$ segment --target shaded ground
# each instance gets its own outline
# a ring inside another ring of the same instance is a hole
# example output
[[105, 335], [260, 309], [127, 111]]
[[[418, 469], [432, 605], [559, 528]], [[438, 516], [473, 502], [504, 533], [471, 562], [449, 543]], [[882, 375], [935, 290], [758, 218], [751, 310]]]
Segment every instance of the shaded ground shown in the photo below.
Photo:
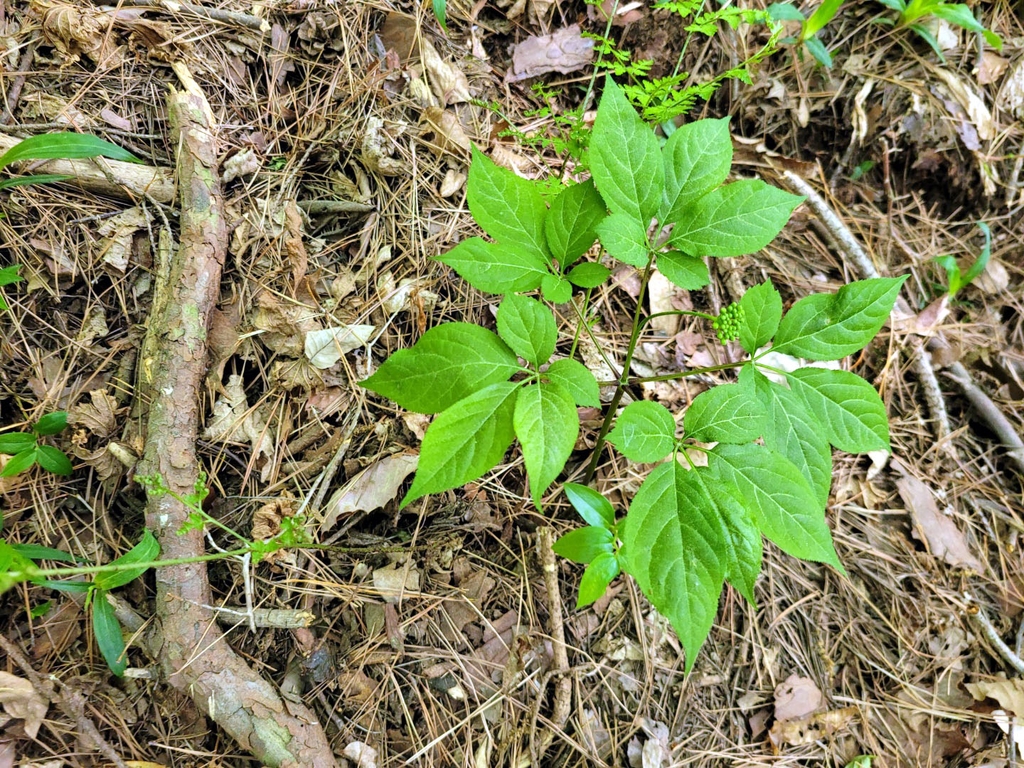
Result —
[[[498, 134], [506, 127], [545, 132], [529, 82], [504, 83], [512, 43], [575, 22], [599, 31], [583, 4], [565, 3], [537, 20], [546, 3], [448, 3], [450, 36], [443, 35], [426, 4], [295, 2], [261, 5], [267, 31], [170, 7], [103, 12], [84, 6], [7, 1], [3, 6], [5, 136], [74, 126], [121, 144], [151, 165], [172, 168], [176, 153], [164, 108], [171, 61], [185, 62], [212, 104], [219, 125], [230, 247], [213, 327], [200, 457], [213, 489], [206, 510], [230, 527], [258, 538], [276, 533], [282, 515], [308, 512], [315, 541], [333, 548], [291, 554], [256, 568], [248, 597], [259, 607], [306, 609], [318, 617], [308, 629], [256, 629], [241, 614], [228, 637], [249, 664], [313, 708], [339, 756], [356, 742], [376, 749], [375, 765], [525, 765], [551, 734], [543, 765], [843, 765], [860, 754], [878, 755], [875, 765], [1010, 765], [1009, 749], [992, 710], [1024, 716], [1019, 682], [987, 699], [985, 683], [1015, 674], [973, 617], [979, 606], [1008, 645], [1020, 644], [1022, 485], [998, 440], [941, 369], [959, 359], [1021, 434], [1024, 393], [1020, 163], [1024, 90], [1020, 21], [1008, 3], [980, 4], [974, 12], [1007, 43], [1000, 58], [963, 33], [942, 63], [917, 39], [875, 23], [884, 7], [866, 1], [845, 7], [823, 35], [836, 61], [830, 72], [782, 51], [754, 73], [753, 85], [722, 88], [703, 113], [733, 116], [738, 173], [782, 185], [792, 170], [823, 195], [884, 275], [912, 274], [904, 293], [910, 309], [849, 365], [881, 390], [892, 422], [893, 462], [837, 455], [829, 516], [847, 576], [767, 550], [756, 611], [727, 589], [712, 636], [688, 679], [674, 635], [627, 580], [590, 610], [572, 612], [580, 572], [565, 562], [557, 570], [573, 686], [570, 719], [551, 733], [552, 610], [535, 550], [537, 527], [576, 525], [559, 498], [542, 519], [525, 499], [521, 462], [507, 464], [470, 489], [427, 499], [399, 514], [396, 501], [426, 424], [354, 386], [380, 361], [443, 319], [493, 323], [492, 305], [431, 258], [474, 231], [463, 198], [470, 140], [525, 176], [540, 177], [561, 161]], [[2, 200], [0, 266], [20, 263], [27, 282], [4, 290], [12, 309], [0, 317], [0, 423], [6, 429], [65, 408], [74, 422], [59, 444], [75, 457], [76, 473], [65, 481], [37, 471], [0, 481], [5, 536], [107, 563], [142, 535], [144, 497], [126, 464], [142, 450], [139, 349], [151, 310], [154, 261], [178, 229], [178, 211], [164, 199], [102, 195], [63, 186], [12, 189]], [[85, 698], [84, 713], [122, 758], [168, 765], [244, 765], [249, 761], [182, 693], [148, 680], [110, 676], [75, 602], [48, 589], [19, 587], [2, 595], [3, 632], [42, 675], [54, 675]], [[717, 262], [708, 292], [662, 291], [659, 306], [719, 306], [769, 276], [789, 301], [860, 277], [811, 208], [803, 206], [777, 241], [756, 256]], [[52, 706], [40, 730], [8, 708], [0, 758], [92, 766], [102, 760], [74, 722]], [[706, 364], [716, 352], [697, 325], [653, 332], [637, 357], [645, 373]], [[662, 15], [643, 7], [637, 20], [613, 33], [672, 72], [683, 36]], [[619, 360], [636, 295], [634, 271], [623, 268], [597, 298], [598, 328]], [[950, 305], [935, 305], [946, 279], [932, 259], [947, 252], [969, 262], [983, 247], [977, 220], [993, 231], [991, 267]], [[757, 33], [741, 29], [689, 47], [683, 66], [703, 77], [721, 71], [757, 47]], [[940, 332], [950, 347], [934, 358], [951, 431], [945, 437], [913, 361], [921, 345]], [[303, 343], [308, 332], [344, 327], [364, 335], [335, 363], [315, 368]], [[213, 600], [245, 613], [244, 566], [230, 560], [209, 566]], [[614, 455], [599, 469], [598, 487], [623, 507], [640, 483], [640, 470]], [[591, 75], [587, 69], [542, 78], [559, 93], [556, 109], [574, 106]], [[651, 385], [645, 396], [679, 409], [708, 384]], [[143, 616], [152, 614], [151, 575], [120, 592]], [[129, 664], [144, 669], [151, 662], [133, 646]], [[501, 116], [461, 96], [501, 104]]]

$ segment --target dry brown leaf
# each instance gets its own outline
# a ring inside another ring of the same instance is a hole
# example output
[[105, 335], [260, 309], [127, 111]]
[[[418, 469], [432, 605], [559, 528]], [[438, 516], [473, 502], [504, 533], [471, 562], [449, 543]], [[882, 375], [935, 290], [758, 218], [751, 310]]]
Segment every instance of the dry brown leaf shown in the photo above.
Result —
[[262, 332], [259, 336], [262, 343], [269, 349], [281, 355], [295, 358], [304, 356], [306, 334], [322, 328], [315, 309], [299, 304], [284, 301], [270, 292], [262, 292], [257, 301], [258, 308], [252, 321], [253, 327]]
[[378, 34], [385, 50], [394, 52], [397, 56], [402, 67], [418, 57], [417, 42], [417, 27], [416, 20], [408, 15], [396, 12], [389, 12]]
[[81, 402], [71, 408], [68, 414], [68, 423], [72, 426], [85, 428], [94, 435], [101, 438], [110, 438], [117, 430], [117, 414], [120, 409], [117, 400], [104, 389], [100, 389], [89, 392], [90, 402]]
[[395, 149], [395, 142], [385, 129], [385, 124], [382, 118], [374, 116], [367, 117], [363, 138], [361, 144], [361, 159], [366, 168], [373, 172], [388, 176], [401, 175], [407, 173], [408, 167], [406, 163], [399, 159], [392, 157]]
[[823, 695], [816, 685], [811, 679], [792, 674], [775, 689], [775, 716], [778, 721], [800, 720], [807, 717], [822, 707], [823, 703]]
[[516, 82], [551, 72], [568, 73], [589, 65], [593, 60], [594, 40], [583, 37], [580, 26], [575, 24], [548, 35], [529, 37], [517, 45], [513, 52], [513, 66], [506, 74], [506, 82]]
[[1018, 717], [1024, 716], [1024, 679], [1020, 678], [1005, 680], [993, 680], [974, 683], [967, 683], [965, 687], [977, 701], [983, 701], [988, 697], [998, 702], [1001, 708], [1010, 712]]
[[120, 66], [123, 48], [117, 46], [113, 36], [109, 34], [110, 20], [104, 12], [85, 5], [64, 3], [51, 0], [31, 0], [30, 9], [41, 17], [43, 35], [47, 42], [68, 59], [66, 64], [73, 64], [84, 54], [103, 70]]
[[984, 50], [981, 55], [980, 61], [974, 71], [979, 85], [987, 85], [996, 82], [1002, 75], [1008, 67], [1009, 61], [1001, 56], [990, 50]]
[[36, 691], [31, 682], [4, 671], [0, 671], [0, 703], [5, 711], [10, 717], [24, 720], [24, 731], [29, 738], [34, 740], [45, 717], [48, 706], [48, 702]]
[[304, 235], [304, 223], [302, 215], [295, 201], [290, 199], [285, 203], [285, 231], [284, 242], [286, 259], [291, 271], [293, 295], [297, 294], [301, 281], [305, 277], [308, 266], [308, 255], [303, 241]]
[[924, 542], [932, 555], [943, 560], [951, 566], [967, 568], [980, 573], [984, 570], [982, 564], [971, 552], [963, 535], [954, 521], [941, 512], [931, 491], [923, 482], [905, 472], [901, 465], [895, 462], [894, 467], [904, 474], [896, 480], [897, 488], [914, 523], [915, 538]]
[[1009, 285], [1009, 277], [1007, 269], [1000, 261], [994, 259], [990, 259], [986, 266], [985, 270], [974, 280], [973, 284], [981, 291], [988, 294], [996, 294], [1001, 293], [1007, 290]]
[[[654, 270], [651, 274], [648, 286], [648, 292], [651, 314], [670, 312], [676, 309], [675, 302], [676, 296], [683, 290], [678, 288], [658, 271]], [[679, 315], [666, 315], [660, 317], [656, 317], [650, 321], [651, 327], [667, 336], [674, 336], [679, 329]]]
[[429, 141], [429, 146], [437, 154], [451, 153], [457, 157], [467, 156], [471, 149], [471, 142], [457, 115], [453, 112], [436, 106], [428, 106], [423, 111], [421, 117], [422, 136]]
[[98, 229], [98, 233], [104, 238], [99, 244], [101, 259], [120, 273], [124, 273], [129, 265], [132, 252], [132, 244], [136, 232], [146, 227], [148, 223], [148, 218], [141, 207], [136, 206], [128, 209], [104, 222]]
[[328, 501], [324, 511], [324, 520], [320, 530], [329, 531], [342, 516], [359, 511], [370, 511], [382, 507], [395, 498], [402, 483], [416, 469], [419, 457], [414, 454], [396, 454], [384, 458], [371, 465], [333, 495]]
[[347, 353], [364, 346], [370, 341], [376, 329], [375, 325], [343, 325], [309, 332], [305, 336], [304, 352], [311, 365], [322, 370], [330, 369]]
[[109, 327], [106, 320], [106, 312], [104, 306], [96, 304], [90, 307], [87, 311], [75, 340], [86, 347], [92, 346], [92, 342], [109, 334]]
[[818, 714], [800, 720], [776, 721], [769, 733], [769, 739], [776, 751], [783, 745], [798, 746], [813, 743], [823, 738], [829, 737], [846, 727], [859, 714], [856, 707], [848, 707]]
[[375, 698], [379, 684], [360, 670], [346, 670], [338, 673], [336, 680], [343, 701], [347, 708], [359, 709]]
[[420, 39], [420, 52], [425, 70], [433, 92], [442, 105], [449, 105], [471, 101], [472, 97], [470, 93], [468, 80], [463, 72], [453, 65], [446, 62], [442, 59], [432, 44], [428, 40]]
[[385, 602], [396, 603], [401, 597], [407, 593], [420, 591], [421, 575], [418, 568], [397, 563], [394, 564], [374, 570], [372, 576], [374, 588], [378, 590], [381, 597]]
[[1024, 119], [1024, 57], [1020, 57], [1006, 77], [996, 99], [996, 103], [999, 109], [1008, 112], [1018, 119]]
[[230, 442], [247, 443], [251, 444], [253, 465], [261, 468], [261, 479], [265, 482], [269, 477], [274, 465], [274, 445], [268, 425], [259, 408], [249, 408], [241, 375], [232, 375], [224, 388], [224, 394], [215, 402], [212, 416], [203, 434], [204, 439], [219, 442]]

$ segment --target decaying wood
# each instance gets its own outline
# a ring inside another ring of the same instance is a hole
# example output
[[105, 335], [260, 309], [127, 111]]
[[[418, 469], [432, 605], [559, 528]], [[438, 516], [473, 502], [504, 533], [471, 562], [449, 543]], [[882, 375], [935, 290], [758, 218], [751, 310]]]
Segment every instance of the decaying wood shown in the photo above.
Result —
[[[146, 350], [156, 350], [153, 359], [142, 360], [145, 380], [141, 382], [150, 399], [145, 450], [139, 474], [161, 474], [167, 486], [181, 496], [192, 493], [199, 471], [196, 442], [208, 355], [206, 336], [211, 313], [217, 301], [228, 238], [217, 166], [218, 148], [215, 123], [209, 104], [184, 65], [174, 65], [184, 91], [171, 90], [167, 108], [174, 131], [173, 142], [178, 147], [177, 172], [181, 206], [180, 245], [167, 270], [166, 300], [151, 315]], [[157, 569], [156, 620], [145, 641], [171, 684], [192, 697], [200, 709], [263, 763], [278, 766], [336, 766], [336, 762], [321, 726], [306, 707], [283, 700], [276, 688], [257, 674], [232, 650], [215, 621], [205, 563], [191, 563]], [[167, 495], [149, 495], [145, 522], [158, 538], [163, 559], [194, 558], [205, 551], [202, 532], [177, 533], [190, 514], [188, 506]]]
[[[160, 167], [119, 161], [103, 158], [90, 159], [30, 161], [20, 164], [22, 170], [30, 163], [34, 174], [58, 174], [73, 177], [65, 183], [75, 184], [89, 191], [118, 198], [137, 200], [148, 198], [161, 203], [170, 203], [174, 197], [174, 184], [173, 171]], [[16, 137], [0, 134], [0, 154], [19, 143], [22, 139]]]

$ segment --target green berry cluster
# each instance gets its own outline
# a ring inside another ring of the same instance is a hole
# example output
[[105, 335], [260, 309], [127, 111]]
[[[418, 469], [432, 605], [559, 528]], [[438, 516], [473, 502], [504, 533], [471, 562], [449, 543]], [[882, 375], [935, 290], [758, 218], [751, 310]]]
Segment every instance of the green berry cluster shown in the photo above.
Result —
[[723, 308], [718, 316], [713, 322], [713, 327], [716, 331], [719, 339], [722, 344], [726, 344], [730, 341], [738, 338], [740, 334], [740, 327], [743, 317], [743, 309], [739, 304], [733, 303]]

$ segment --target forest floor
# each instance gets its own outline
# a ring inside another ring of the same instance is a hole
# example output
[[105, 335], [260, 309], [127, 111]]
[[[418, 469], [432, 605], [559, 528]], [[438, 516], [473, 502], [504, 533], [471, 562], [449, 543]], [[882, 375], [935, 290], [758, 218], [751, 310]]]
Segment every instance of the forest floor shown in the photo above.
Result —
[[[118, 10], [56, 0], [0, 0], [0, 141], [56, 130], [92, 132], [135, 153], [161, 182], [129, 190], [101, 160], [99, 182], [14, 188], [0, 196], [0, 267], [18, 264], [25, 281], [3, 288], [9, 311], [0, 314], [0, 430], [22, 429], [48, 412], [68, 410], [70, 427], [52, 441], [73, 457], [75, 472], [62, 478], [38, 469], [0, 480], [4, 540], [55, 547], [87, 562], [106, 563], [138, 543], [146, 524], [146, 493], [134, 479], [134, 459], [147, 451], [142, 381], [152, 362], [144, 345], [161, 259], [190, 237], [172, 180], [182, 145], [168, 121], [168, 92], [192, 78], [212, 109], [209, 139], [223, 191], [226, 256], [209, 334], [210, 371], [191, 404], [200, 422], [196, 452], [211, 489], [205, 511], [231, 528], [260, 540], [301, 510], [317, 548], [286, 552], [254, 567], [231, 558], [186, 573], [215, 604], [235, 609], [222, 651], [309, 708], [330, 746], [310, 748], [307, 765], [398, 766], [846, 766], [1011, 766], [1024, 743], [1024, 685], [1012, 663], [1024, 640], [1024, 455], [1007, 450], [966, 376], [1019, 437], [1024, 431], [1024, 127], [1024, 34], [1019, 4], [981, 1], [972, 11], [1005, 42], [999, 54], [960, 29], [945, 30], [944, 63], [914, 34], [877, 23], [892, 12], [871, 0], [848, 3], [821, 35], [835, 62], [830, 70], [787, 47], [752, 69], [752, 83], [730, 82], [687, 118], [732, 116], [736, 177], [756, 177], [793, 191], [808, 184], [883, 276], [908, 275], [904, 308], [850, 367], [878, 387], [891, 420], [893, 456], [836, 456], [828, 519], [847, 575], [767, 549], [755, 609], [727, 588], [711, 635], [689, 677], [672, 631], [626, 578], [586, 610], [574, 610], [581, 569], [562, 560], [546, 581], [535, 540], [546, 525], [562, 533], [579, 524], [563, 497], [551, 496], [542, 516], [528, 500], [521, 459], [511, 460], [474, 485], [398, 509], [427, 422], [356, 386], [384, 359], [445, 319], [493, 324], [494, 304], [432, 258], [477, 231], [464, 202], [470, 143], [529, 179], [567, 172], [562, 157], [507, 134], [544, 135], [557, 129], [551, 117], [577, 105], [592, 79], [593, 61], [572, 25], [600, 34], [606, 22], [582, 2], [449, 0], [445, 34], [427, 3], [294, 0], [124, 3]], [[254, 760], [212, 717], [230, 694], [256, 712], [246, 690], [162, 680], [150, 621], [127, 635], [129, 676], [111, 675], [75, 596], [24, 583], [0, 596], [5, 678], [0, 689], [0, 766], [243, 766]], [[790, 303], [863, 276], [827, 215], [805, 203], [772, 245], [749, 257], [714, 261], [710, 288], [693, 294], [664, 286], [648, 299], [659, 307], [720, 307], [768, 277]], [[623, 4], [611, 37], [663, 75], [678, 65], [705, 81], [742, 61], [764, 43], [764, 30], [742, 27], [690, 42], [677, 17], [641, 2]], [[716, 354], [708, 328], [686, 322], [653, 327], [637, 355], [645, 376], [709, 364]], [[594, 330], [620, 360], [637, 296], [637, 270], [622, 266], [593, 297], [601, 318]], [[150, 573], [115, 593], [140, 618], [161, 615], [165, 653], [174, 631]], [[936, 256], [950, 254], [968, 266], [986, 247], [979, 221], [992, 230], [986, 271], [950, 300]], [[595, 484], [622, 509], [637, 490], [640, 468], [606, 455]], [[306, 627], [251, 627], [248, 606], [311, 612]], [[679, 411], [705, 385], [652, 384], [644, 395]], [[572, 681], [569, 717], [553, 723], [552, 697], [561, 679]], [[305, 341], [318, 331], [348, 345], [326, 362]], [[568, 649], [568, 671], [551, 674], [559, 625]], [[581, 449], [570, 462], [568, 479], [578, 479], [589, 454]], [[554, 94], [547, 103], [529, 87], [537, 81]], [[583, 448], [597, 423], [584, 417]]]

